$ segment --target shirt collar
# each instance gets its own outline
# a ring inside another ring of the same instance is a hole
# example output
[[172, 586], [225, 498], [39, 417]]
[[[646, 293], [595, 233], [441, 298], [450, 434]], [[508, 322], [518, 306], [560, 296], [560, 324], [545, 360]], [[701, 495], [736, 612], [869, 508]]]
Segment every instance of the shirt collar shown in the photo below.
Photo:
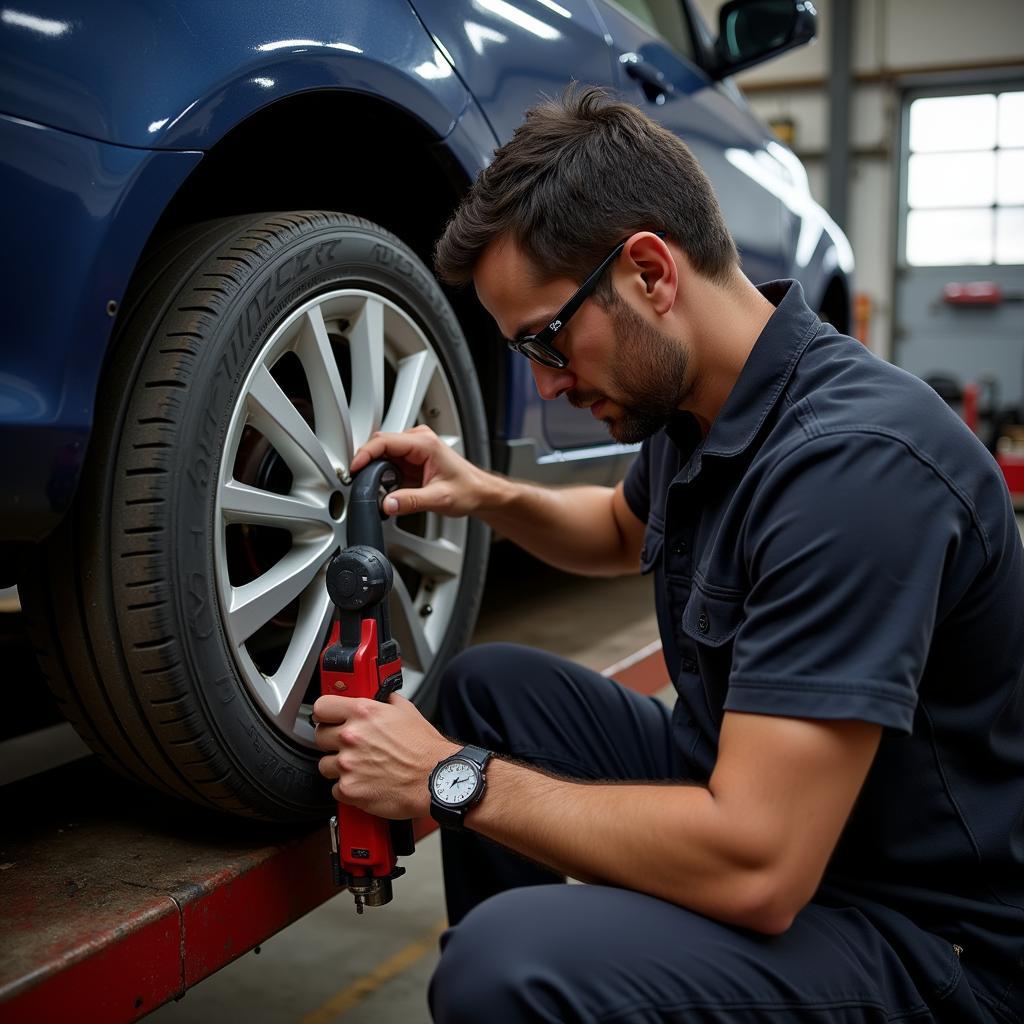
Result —
[[806, 304], [800, 282], [782, 279], [762, 285], [757, 288], [776, 308], [758, 338], [720, 412], [712, 423], [703, 447], [703, 455], [735, 456], [750, 445], [782, 394], [800, 357], [820, 326], [819, 318]]

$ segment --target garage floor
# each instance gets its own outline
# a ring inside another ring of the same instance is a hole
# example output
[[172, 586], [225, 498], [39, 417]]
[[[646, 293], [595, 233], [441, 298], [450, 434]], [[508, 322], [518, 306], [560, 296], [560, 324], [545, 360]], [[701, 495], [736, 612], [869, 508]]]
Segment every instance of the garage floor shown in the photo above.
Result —
[[[429, 1020], [425, 1000], [427, 984], [437, 960], [437, 940], [445, 919], [438, 833], [422, 839], [414, 856], [403, 862], [409, 873], [395, 883], [395, 899], [390, 905], [357, 918], [349, 895], [339, 895], [264, 944], [188, 992], [182, 1000], [162, 1007], [145, 1019], [161, 1024], [183, 1024], [243, 1020], [250, 1024], [412, 1024]], [[564, 575], [535, 562], [510, 544], [495, 545], [484, 604], [474, 641], [510, 640], [557, 652], [596, 669], [607, 668], [657, 638], [650, 579], [637, 577], [615, 580], [587, 580]]]

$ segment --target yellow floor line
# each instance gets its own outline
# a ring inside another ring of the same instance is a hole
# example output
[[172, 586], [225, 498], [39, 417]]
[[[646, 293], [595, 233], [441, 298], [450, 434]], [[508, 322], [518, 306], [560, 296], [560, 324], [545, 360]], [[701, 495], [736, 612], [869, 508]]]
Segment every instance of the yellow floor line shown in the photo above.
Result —
[[410, 967], [424, 955], [435, 948], [439, 936], [447, 926], [446, 921], [438, 921], [429, 932], [378, 966], [371, 972], [342, 989], [319, 1007], [301, 1018], [298, 1024], [328, 1024], [361, 1002], [390, 980]]

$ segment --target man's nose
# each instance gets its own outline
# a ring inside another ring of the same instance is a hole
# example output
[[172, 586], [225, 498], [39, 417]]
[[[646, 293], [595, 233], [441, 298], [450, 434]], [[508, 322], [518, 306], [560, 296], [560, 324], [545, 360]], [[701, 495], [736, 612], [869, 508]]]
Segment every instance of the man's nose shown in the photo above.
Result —
[[531, 367], [538, 392], [543, 399], [548, 400], [556, 399], [574, 386], [576, 377], [569, 369], [560, 369], [546, 366], [535, 362], [531, 362]]

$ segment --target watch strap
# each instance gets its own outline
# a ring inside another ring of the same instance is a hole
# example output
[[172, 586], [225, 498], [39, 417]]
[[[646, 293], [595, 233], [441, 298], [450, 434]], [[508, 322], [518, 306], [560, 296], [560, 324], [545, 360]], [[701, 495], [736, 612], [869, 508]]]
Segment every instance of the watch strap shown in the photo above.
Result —
[[463, 757], [472, 761], [482, 770], [485, 766], [488, 760], [493, 756], [491, 751], [474, 745], [466, 745], [452, 757]]
[[465, 814], [476, 805], [482, 797], [486, 786], [486, 778], [483, 774], [483, 770], [492, 756], [492, 751], [473, 745], [466, 745], [454, 754], [444, 759], [435, 767], [434, 772], [442, 765], [452, 760], [461, 759], [471, 761], [480, 769], [483, 784], [478, 791], [475, 798], [471, 804], [459, 807], [448, 807], [436, 799], [431, 786], [430, 815], [442, 826], [454, 829], [464, 829]]
[[438, 801], [432, 799], [431, 806], [431, 816], [443, 827], [459, 829], [464, 827], [464, 819], [465, 809], [458, 809], [446, 807]]

